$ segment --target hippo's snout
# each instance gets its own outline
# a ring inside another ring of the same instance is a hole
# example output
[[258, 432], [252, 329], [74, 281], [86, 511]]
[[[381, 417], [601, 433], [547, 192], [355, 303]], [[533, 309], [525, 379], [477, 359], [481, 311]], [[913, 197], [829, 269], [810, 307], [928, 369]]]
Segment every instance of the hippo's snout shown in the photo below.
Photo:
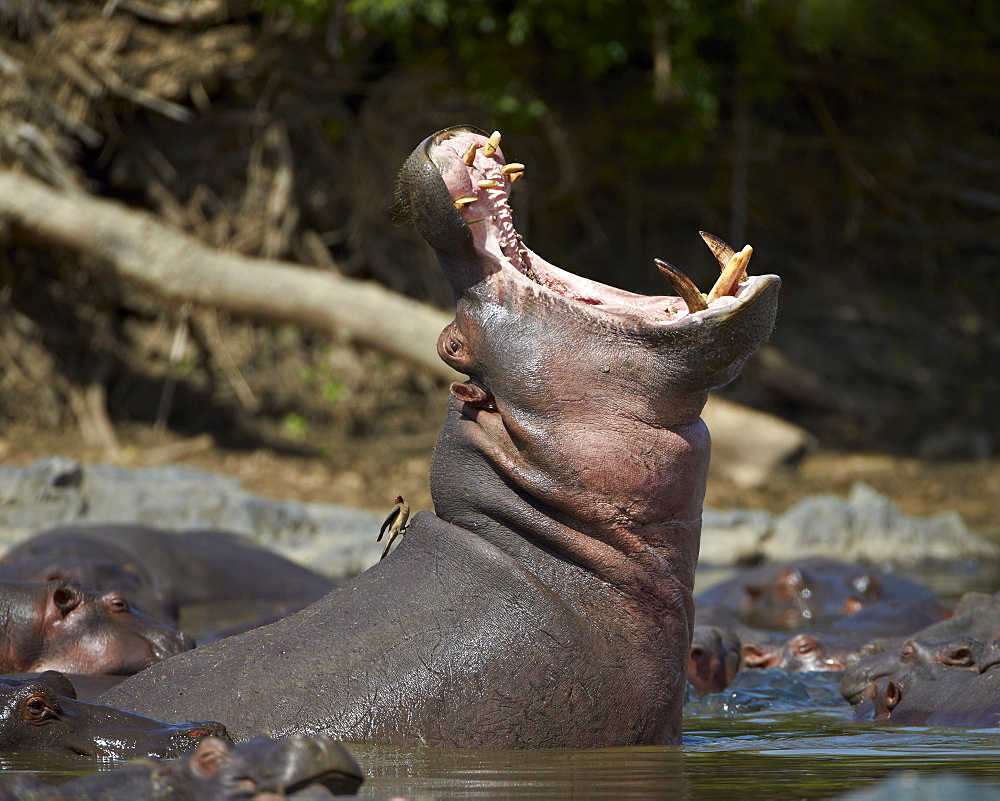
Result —
[[145, 638], [149, 644], [151, 663], [165, 660], [180, 653], [196, 648], [196, 643], [193, 637], [186, 632], [163, 625], [145, 632]]

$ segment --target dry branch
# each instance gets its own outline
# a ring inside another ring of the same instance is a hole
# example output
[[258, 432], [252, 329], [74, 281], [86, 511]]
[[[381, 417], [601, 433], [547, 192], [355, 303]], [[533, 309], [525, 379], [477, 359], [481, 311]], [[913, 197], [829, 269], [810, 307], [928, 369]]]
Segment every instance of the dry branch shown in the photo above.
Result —
[[[211, 249], [194, 238], [157, 222], [151, 215], [80, 193], [58, 191], [28, 176], [0, 170], [0, 231], [5, 223], [33, 238], [95, 258], [120, 275], [167, 299], [216, 308], [252, 318], [293, 323], [331, 333], [408, 361], [447, 381], [463, 379], [438, 358], [436, 344], [439, 333], [450, 321], [450, 315], [371, 283], [275, 261], [246, 257]], [[772, 419], [770, 428], [763, 427], [769, 416], [712, 398], [704, 413], [720, 441], [741, 439], [749, 427], [758, 430], [752, 452], [718, 452], [715, 469], [745, 484], [762, 483], [776, 466], [801, 453], [809, 444], [809, 436], [795, 426]]]
[[420, 366], [447, 381], [461, 377], [439, 359], [436, 348], [437, 337], [450, 320], [450, 315], [374, 284], [272, 260], [250, 258], [211, 249], [194, 238], [157, 222], [151, 215], [81, 193], [59, 191], [23, 174], [0, 170], [0, 231], [4, 222], [34, 240], [92, 257], [118, 274], [169, 300], [208, 306], [250, 318], [293, 323], [323, 331], [384, 352]]

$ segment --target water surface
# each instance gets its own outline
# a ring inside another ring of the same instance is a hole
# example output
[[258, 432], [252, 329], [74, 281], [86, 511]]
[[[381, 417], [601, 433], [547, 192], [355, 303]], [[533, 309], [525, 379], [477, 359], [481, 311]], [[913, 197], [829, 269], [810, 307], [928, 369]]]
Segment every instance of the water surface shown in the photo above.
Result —
[[[685, 739], [680, 747], [642, 747], [575, 751], [495, 752], [349, 745], [368, 778], [360, 793], [362, 797], [505, 800], [550, 799], [735, 799], [832, 798], [901, 771], [915, 771], [919, 777], [956, 772], [988, 785], [1000, 799], [1000, 729], [898, 727], [853, 721], [851, 709], [839, 695], [839, 674], [791, 674], [780, 670], [742, 671], [732, 689], [685, 706]], [[40, 773], [56, 780], [94, 770], [111, 770], [122, 764], [113, 760], [0, 753], [0, 774], [21, 771]], [[994, 592], [1000, 583], [997, 573], [958, 566], [913, 577], [931, 585], [942, 598], [953, 600], [966, 590]], [[227, 624], [225, 611], [216, 608], [186, 622], [197, 634]]]

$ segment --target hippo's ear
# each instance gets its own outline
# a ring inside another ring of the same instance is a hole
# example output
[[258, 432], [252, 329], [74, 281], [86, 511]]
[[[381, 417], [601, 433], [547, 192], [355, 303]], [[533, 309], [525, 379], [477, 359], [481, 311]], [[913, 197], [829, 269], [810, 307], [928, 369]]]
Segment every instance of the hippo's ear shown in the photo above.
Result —
[[53, 603], [63, 616], [75, 609], [81, 603], [83, 596], [80, 586], [76, 582], [68, 581], [63, 581], [53, 589], [52, 596]]
[[884, 699], [886, 709], [892, 711], [898, 704], [902, 697], [902, 688], [894, 680], [890, 679], [886, 685]]
[[744, 643], [741, 650], [741, 655], [742, 663], [748, 668], [766, 668], [778, 666], [780, 660], [774, 650], [762, 645], [754, 643]]
[[77, 693], [75, 687], [69, 677], [58, 671], [52, 670], [48, 670], [38, 675], [36, 680], [56, 693], [73, 699], [77, 699]]
[[230, 760], [231, 746], [224, 740], [218, 737], [210, 736], [202, 739], [195, 750], [188, 757], [189, 765], [192, 773], [202, 778], [209, 778], [215, 776], [221, 769], [224, 764]]

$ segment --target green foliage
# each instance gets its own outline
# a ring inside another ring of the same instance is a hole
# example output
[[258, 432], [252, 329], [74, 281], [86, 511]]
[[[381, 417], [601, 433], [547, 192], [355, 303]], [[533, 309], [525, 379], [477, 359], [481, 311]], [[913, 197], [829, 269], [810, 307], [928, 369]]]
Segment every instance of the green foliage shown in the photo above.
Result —
[[346, 385], [338, 379], [330, 378], [323, 383], [321, 390], [321, 394], [325, 400], [333, 402], [339, 401], [345, 398], [348, 392]]
[[349, 393], [347, 385], [341, 380], [331, 374], [329, 368], [325, 366], [316, 367], [308, 366], [301, 369], [300, 378], [305, 389], [313, 391], [318, 390], [324, 400], [335, 403], [346, 398]]
[[282, 426], [287, 435], [297, 440], [304, 440], [308, 431], [308, 423], [302, 415], [292, 412], [285, 415]]
[[[460, 88], [491, 113], [490, 125], [516, 129], [580, 96], [580, 107], [601, 81], [617, 81], [636, 89], [612, 97], [615, 104], [627, 106], [627, 118], [650, 120], [645, 128], [635, 128], [623, 138], [634, 154], [683, 159], [693, 153], [701, 131], [713, 128], [737, 83], [748, 101], [779, 100], [788, 95], [797, 67], [814, 62], [833, 64], [885, 63], [895, 72], [917, 76], [927, 71], [987, 61], [1000, 45], [1000, 5], [990, 0], [879, 0], [560, 0], [348, 0], [345, 13], [373, 39], [390, 43], [400, 66], [444, 64], [464, 83]], [[267, 0], [293, 9], [300, 18], [319, 21], [331, 11], [331, 0]], [[661, 109], [666, 103], [678, 108], [694, 125], [675, 128], [664, 142]], [[669, 92], [654, 94], [654, 64], [669, 63]]]

